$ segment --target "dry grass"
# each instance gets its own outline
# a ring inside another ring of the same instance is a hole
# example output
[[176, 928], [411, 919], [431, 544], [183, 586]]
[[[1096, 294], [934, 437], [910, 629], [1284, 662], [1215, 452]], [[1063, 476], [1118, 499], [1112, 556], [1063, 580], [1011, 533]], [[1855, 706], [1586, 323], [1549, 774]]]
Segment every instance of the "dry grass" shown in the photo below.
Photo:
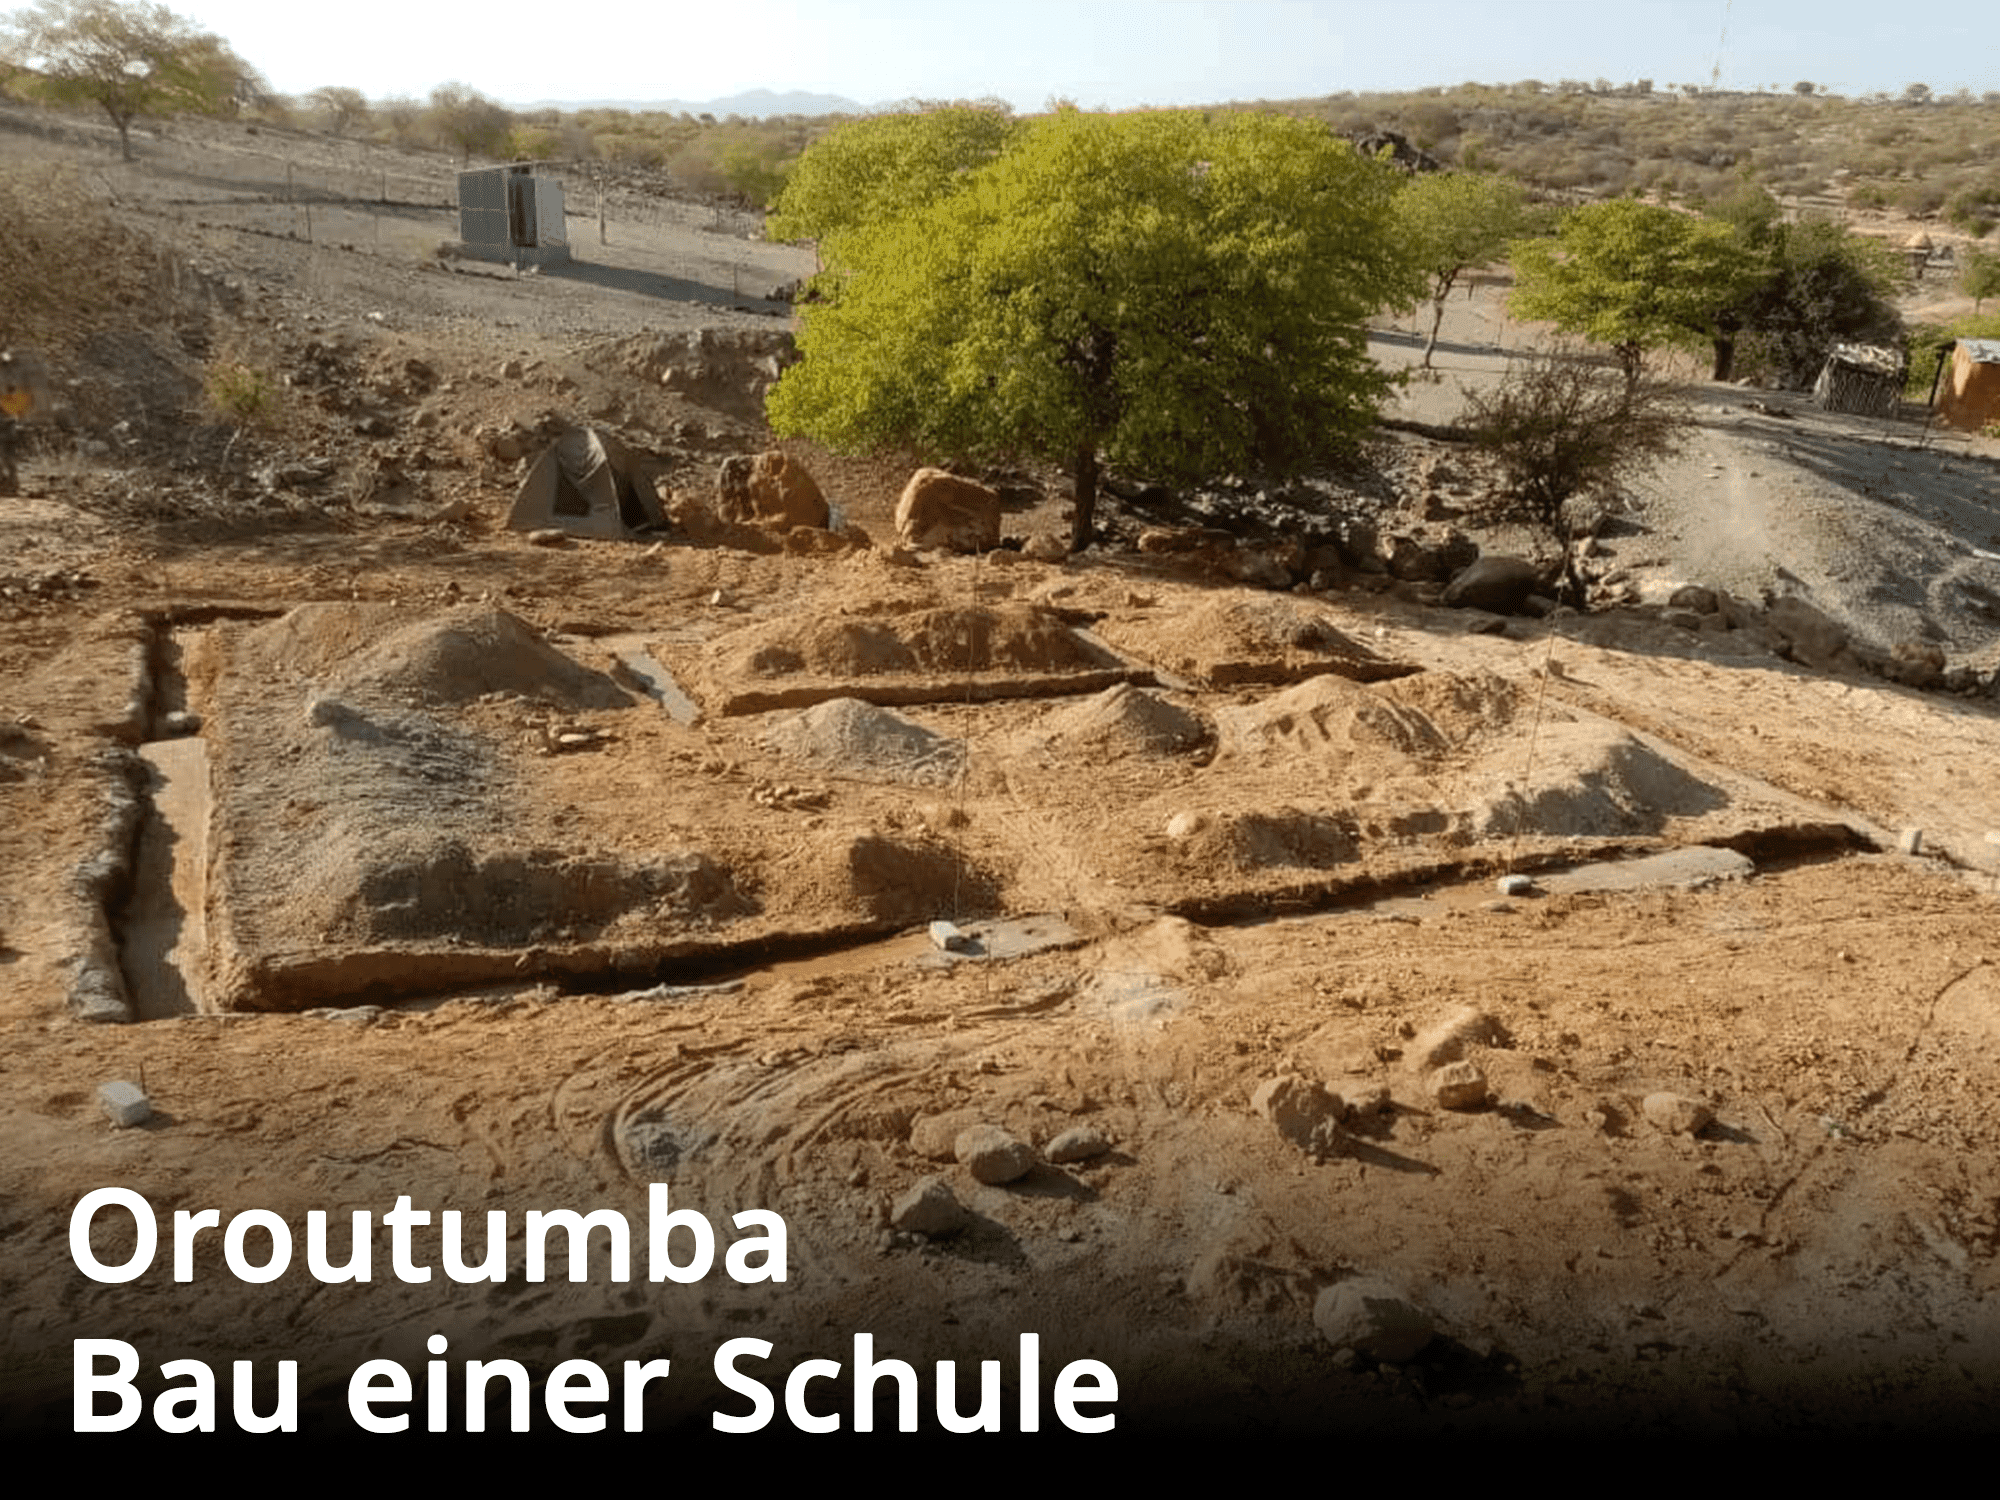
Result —
[[154, 303], [162, 278], [162, 252], [152, 242], [120, 225], [85, 191], [73, 170], [59, 167], [0, 164], [0, 223], [7, 226], [7, 252], [0, 256], [0, 343], [35, 348], [59, 357], [74, 354], [91, 334], [112, 321], [128, 321]]

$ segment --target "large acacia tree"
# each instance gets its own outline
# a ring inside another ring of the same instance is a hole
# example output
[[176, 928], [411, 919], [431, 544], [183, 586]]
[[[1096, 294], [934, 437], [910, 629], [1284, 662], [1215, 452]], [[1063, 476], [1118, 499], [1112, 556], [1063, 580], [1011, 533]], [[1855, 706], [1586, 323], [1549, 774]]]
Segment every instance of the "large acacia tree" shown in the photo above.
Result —
[[131, 160], [130, 127], [139, 116], [181, 113], [228, 114], [263, 91], [261, 80], [222, 40], [158, 4], [120, 3], [116, 0], [39, 0], [38, 4], [11, 17], [5, 50], [40, 73], [39, 94], [56, 101], [100, 106], [118, 130], [124, 159]]
[[1352, 445], [1390, 383], [1367, 356], [1365, 319], [1384, 305], [1413, 306], [1423, 279], [1392, 233], [1396, 175], [1309, 121], [1252, 113], [1095, 115], [1067, 109], [1031, 123], [985, 166], [955, 177], [925, 206], [852, 224], [822, 241], [833, 284], [829, 301], [803, 309], [802, 359], [774, 388], [768, 409], [775, 428], [853, 450], [909, 445], [942, 457], [1034, 456], [1068, 465], [1075, 485], [1073, 547], [1089, 544], [1099, 475], [1106, 462], [1169, 479], [1245, 469], [1292, 472]]

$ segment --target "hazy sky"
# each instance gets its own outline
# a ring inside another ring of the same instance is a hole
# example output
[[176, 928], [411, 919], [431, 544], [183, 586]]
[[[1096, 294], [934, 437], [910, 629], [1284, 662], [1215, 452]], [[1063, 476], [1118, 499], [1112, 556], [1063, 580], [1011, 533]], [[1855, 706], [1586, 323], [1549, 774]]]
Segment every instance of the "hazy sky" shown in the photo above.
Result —
[[1926, 82], [1939, 91], [2000, 89], [2000, 7], [1977, 0], [1946, 7], [1881, 4], [1881, 0], [1558, 0], [1013, 0], [1007, 4], [941, 0], [544, 0], [540, 1], [349, 0], [311, 8], [256, 0], [170, 0], [171, 8], [224, 37], [282, 93], [300, 94], [327, 83], [357, 87], [370, 96], [423, 95], [439, 83], [459, 81], [506, 103], [597, 98], [706, 100], [757, 88], [837, 93], [870, 105], [903, 98], [1003, 97], [1026, 111], [1063, 96], [1087, 107], [1184, 104], [1536, 78], [1706, 83], [1719, 62], [1723, 87], [1750, 88], [1808, 79], [1850, 95]]

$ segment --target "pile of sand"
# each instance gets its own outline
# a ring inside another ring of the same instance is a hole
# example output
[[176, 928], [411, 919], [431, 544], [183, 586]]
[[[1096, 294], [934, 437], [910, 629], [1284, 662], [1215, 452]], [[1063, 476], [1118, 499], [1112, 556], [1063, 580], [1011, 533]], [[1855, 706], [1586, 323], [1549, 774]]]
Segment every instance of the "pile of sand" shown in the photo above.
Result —
[[861, 780], [920, 785], [943, 785], [955, 781], [964, 769], [965, 743], [937, 733], [897, 713], [851, 698], [836, 698], [795, 713], [779, 714], [764, 735], [767, 745], [806, 766], [832, 774]]
[[1001, 910], [998, 881], [951, 844], [935, 839], [834, 831], [802, 847], [773, 882], [790, 892], [792, 910], [847, 913], [872, 925], [913, 925], [937, 919], [960, 920]]
[[1023, 739], [1037, 748], [1057, 749], [1100, 759], [1130, 756], [1161, 757], [1181, 754], [1205, 744], [1211, 736], [1208, 726], [1199, 716], [1144, 690], [1122, 682], [1079, 702], [1052, 710]]
[[372, 698], [406, 705], [445, 706], [467, 703], [487, 693], [509, 693], [568, 710], [627, 707], [632, 699], [604, 674], [586, 668], [544, 641], [531, 626], [505, 611], [470, 604], [414, 621], [395, 605], [309, 604], [244, 633], [236, 648], [235, 671], [256, 670], [268, 681], [280, 674], [308, 678], [336, 697]]
[[1730, 796], [1609, 721], [1543, 724], [1531, 765], [1517, 753], [1482, 756], [1468, 780], [1477, 789], [1464, 816], [1467, 832], [1475, 839], [1511, 838], [1518, 833], [1574, 837], [1610, 837], [1661, 833], [1672, 819], [1697, 817], [1730, 806]]
[[1104, 633], [1116, 645], [1167, 670], [1217, 688], [1247, 684], [1296, 682], [1319, 673], [1333, 673], [1357, 681], [1375, 681], [1410, 675], [1417, 667], [1385, 660], [1342, 633], [1325, 611], [1287, 595], [1255, 594], [1207, 601], [1163, 624], [1144, 620], [1107, 622]]
[[1208, 817], [1174, 846], [1183, 859], [1209, 871], [1223, 868], [1243, 872], [1271, 869], [1323, 869], [1355, 859], [1357, 851], [1356, 832], [1350, 820], [1330, 814], [1287, 806], [1265, 811], [1253, 811]]
[[1365, 768], [1387, 769], [1405, 763], [1430, 763], [1452, 757], [1479, 743], [1518, 737], [1526, 743], [1525, 696], [1517, 686], [1491, 673], [1428, 673], [1373, 688], [1330, 675], [1320, 675], [1252, 704], [1219, 712], [1227, 753], [1260, 759], [1357, 761]]
[[754, 625], [720, 638], [709, 647], [710, 675], [720, 681], [809, 676], [841, 680], [890, 674], [980, 674], [992, 672], [1070, 672], [1117, 665], [1054, 615], [1029, 606], [1013, 605], [988, 608], [941, 608], [882, 615], [792, 619]]

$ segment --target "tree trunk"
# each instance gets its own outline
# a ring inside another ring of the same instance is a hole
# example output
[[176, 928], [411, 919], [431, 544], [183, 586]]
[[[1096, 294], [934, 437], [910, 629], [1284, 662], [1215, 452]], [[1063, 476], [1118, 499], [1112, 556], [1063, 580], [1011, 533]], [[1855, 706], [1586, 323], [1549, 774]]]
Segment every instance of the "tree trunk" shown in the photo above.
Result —
[[1735, 348], [1734, 336], [1717, 336], [1712, 339], [1714, 359], [1711, 380], [1718, 382], [1726, 382], [1731, 378]]
[[1072, 553], [1083, 551], [1092, 541], [1094, 512], [1099, 476], [1099, 461], [1094, 442], [1082, 445], [1075, 456], [1073, 480], [1075, 497], [1073, 510]]
[[1448, 293], [1448, 288], [1446, 293], [1441, 294], [1434, 299], [1434, 315], [1425, 346], [1421, 369], [1431, 369], [1433, 353], [1438, 340], [1442, 320], [1445, 310], [1445, 298]]

